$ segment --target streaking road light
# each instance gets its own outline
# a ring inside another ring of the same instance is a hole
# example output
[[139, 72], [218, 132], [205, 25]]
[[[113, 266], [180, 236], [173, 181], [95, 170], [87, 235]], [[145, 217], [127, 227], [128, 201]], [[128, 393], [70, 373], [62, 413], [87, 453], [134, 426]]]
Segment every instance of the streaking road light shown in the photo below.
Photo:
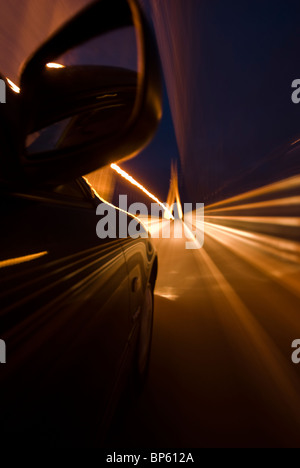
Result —
[[160, 205], [167, 214], [167, 218], [175, 220], [172, 214], [166, 206], [156, 197], [151, 193], [131, 176], [117, 165], [115, 164], [111, 164], [111, 168], [114, 170], [130, 183], [138, 188], [142, 191], [150, 198]]
[[[96, 229], [97, 236], [101, 239], [111, 238], [111, 239], [131, 237], [135, 239], [139, 237], [148, 238], [150, 233], [152, 238], [160, 238], [160, 230], [163, 238], [175, 238], [180, 239], [184, 236], [189, 240], [185, 245], [187, 250], [203, 248], [204, 240], [204, 203], [196, 203], [196, 210], [192, 211], [193, 205], [189, 203], [184, 203], [184, 221], [181, 219], [162, 219], [161, 227], [159, 215], [162, 211], [161, 206], [156, 203], [151, 203], [151, 213], [148, 212], [148, 207], [144, 204], [140, 202], [133, 203], [128, 208], [127, 195], [119, 195], [119, 207], [104, 202], [99, 204], [96, 210], [96, 215], [101, 217], [97, 224]], [[173, 236], [171, 234], [171, 222], [174, 228]], [[128, 214], [132, 217], [130, 220]]]
[[[178, 184], [178, 173], [176, 164], [172, 161], [171, 170], [171, 177], [167, 203], [163, 203], [154, 195], [116, 164], [111, 164], [111, 168], [133, 185], [137, 187], [156, 203], [151, 203], [151, 215], [149, 215], [147, 206], [142, 203], [134, 203], [128, 208], [126, 195], [119, 195], [119, 208], [114, 207], [119, 211], [119, 237], [122, 238], [129, 236], [133, 238], [142, 237], [147, 237], [150, 231], [152, 238], [159, 238], [161, 233], [163, 238], [171, 238], [171, 221], [174, 221], [173, 237], [180, 240], [184, 235], [190, 241], [185, 244], [186, 250], [198, 249], [202, 248], [204, 244], [204, 203], [197, 203], [195, 212], [191, 203], [184, 203], [184, 213], [180, 199]], [[106, 207], [103, 203], [97, 209], [97, 215], [103, 215], [102, 219], [98, 222], [96, 230], [98, 237], [102, 239], [111, 236], [115, 239], [116, 233], [116, 212]], [[148, 226], [147, 230], [137, 229], [138, 224], [134, 220], [127, 228], [127, 219], [124, 213], [129, 213], [145, 226]], [[161, 226], [160, 219], [161, 214], [163, 214], [163, 221]]]

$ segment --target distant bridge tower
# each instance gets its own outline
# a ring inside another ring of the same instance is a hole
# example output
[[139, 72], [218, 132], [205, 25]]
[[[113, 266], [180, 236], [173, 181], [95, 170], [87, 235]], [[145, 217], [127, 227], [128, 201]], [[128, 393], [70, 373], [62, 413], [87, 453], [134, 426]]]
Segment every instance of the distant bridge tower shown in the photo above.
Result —
[[178, 174], [177, 163], [173, 161], [171, 163], [171, 174], [170, 185], [167, 200], [167, 207], [168, 205], [170, 211], [172, 212], [174, 208], [174, 204], [176, 201], [176, 208], [177, 208], [174, 213], [175, 217], [177, 215], [179, 219], [182, 219], [183, 217], [182, 207], [180, 199], [178, 184]]

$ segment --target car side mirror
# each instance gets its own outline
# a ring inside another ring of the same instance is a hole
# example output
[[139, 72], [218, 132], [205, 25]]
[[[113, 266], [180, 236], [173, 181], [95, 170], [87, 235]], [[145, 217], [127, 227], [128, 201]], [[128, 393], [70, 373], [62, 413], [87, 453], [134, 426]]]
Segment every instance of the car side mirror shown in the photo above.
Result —
[[[162, 114], [162, 101], [160, 61], [154, 37], [145, 17], [136, 0], [99, 0], [91, 4], [68, 22], [40, 47], [26, 63], [21, 74], [19, 101], [20, 105], [19, 124], [19, 162], [22, 178], [32, 184], [39, 183], [62, 183], [91, 172], [106, 165], [133, 157], [151, 140]], [[136, 39], [137, 61], [136, 70], [121, 66], [86, 64], [57, 65], [52, 68], [47, 65], [77, 47], [88, 52], [90, 41], [106, 35], [113, 31], [120, 33], [130, 25], [134, 27]]]

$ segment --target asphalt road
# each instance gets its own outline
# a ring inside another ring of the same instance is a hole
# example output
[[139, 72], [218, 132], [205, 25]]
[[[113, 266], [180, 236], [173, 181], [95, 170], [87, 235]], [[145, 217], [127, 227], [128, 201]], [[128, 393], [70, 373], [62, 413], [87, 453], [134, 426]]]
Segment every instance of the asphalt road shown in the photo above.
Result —
[[277, 257], [273, 252], [240, 238], [226, 237], [226, 233], [217, 230], [217, 236], [208, 225], [204, 248], [197, 250], [185, 250], [185, 239], [155, 239], [159, 257], [159, 271], [155, 297], [155, 316], [152, 352], [148, 382], [141, 396], [130, 405], [114, 427], [110, 445], [116, 447], [165, 448], [229, 447], [300, 447], [300, 367], [292, 363], [292, 341], [300, 337], [299, 264], [290, 258]]

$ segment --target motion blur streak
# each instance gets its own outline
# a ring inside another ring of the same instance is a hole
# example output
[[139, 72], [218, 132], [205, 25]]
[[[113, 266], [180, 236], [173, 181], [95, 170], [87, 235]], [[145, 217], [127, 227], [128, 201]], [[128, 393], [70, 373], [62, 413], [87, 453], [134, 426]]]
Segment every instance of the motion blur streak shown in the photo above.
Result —
[[20, 93], [20, 88], [8, 78], [6, 78], [9, 85], [12, 90], [16, 93]]
[[[135, 411], [131, 411], [120, 442], [136, 440], [140, 447], [154, 434], [159, 434], [154, 442], [176, 447], [180, 440], [181, 446], [210, 447], [259, 447], [298, 446], [300, 425], [300, 391], [299, 368], [291, 362], [291, 342], [300, 336], [299, 313], [300, 272], [299, 257], [299, 204], [278, 206], [276, 200], [299, 196], [299, 185], [281, 181], [276, 188], [286, 186], [285, 190], [271, 190], [267, 196], [264, 187], [256, 191], [265, 195], [255, 201], [274, 201], [273, 206], [249, 211], [246, 204], [254, 200], [243, 194], [236, 198], [236, 205], [243, 196], [246, 208], [228, 216], [220, 210], [216, 220], [208, 208], [204, 222], [205, 240], [203, 248], [198, 250], [185, 250], [185, 239], [165, 239], [161, 237], [152, 239], [158, 252], [159, 264], [155, 298], [156, 317], [154, 323], [153, 347], [149, 378], [145, 392]], [[159, 229], [159, 221], [152, 220], [153, 229]], [[280, 218], [280, 224], [275, 224], [276, 218]], [[226, 199], [223, 206], [231, 204]], [[198, 227], [193, 223], [192, 230]]]
[[[194, 244], [194, 248], [197, 249], [201, 248], [201, 245], [196, 237], [196, 233], [194, 231], [195, 227], [188, 223], [183, 222], [181, 219], [175, 219], [170, 225], [170, 220], [162, 219], [153, 216], [149, 217], [145, 217], [141, 216], [139, 219], [143, 224], [149, 233], [150, 233], [152, 238], [156, 239], [161, 237], [166, 239], [170, 238], [175, 239], [184, 239], [189, 240]], [[195, 229], [198, 230], [198, 227]]]
[[[243, 200], [248, 202], [258, 197], [272, 194], [297, 189], [299, 194], [300, 184], [300, 176], [298, 175], [293, 177], [277, 182], [267, 185], [267, 186], [250, 191], [220, 202], [211, 205], [207, 207], [207, 211], [216, 210], [214, 209], [225, 205], [229, 205]], [[300, 203], [300, 196], [292, 198], [286, 198], [282, 200], [287, 203], [291, 200], [296, 203]], [[280, 200], [275, 200], [271, 199], [269, 203], [276, 203]], [[243, 208], [246, 205], [242, 205]], [[234, 205], [235, 209], [237, 207]]]
[[178, 218], [181, 219], [183, 218], [182, 206], [181, 204], [178, 185], [178, 171], [177, 166], [172, 160], [171, 169], [171, 177], [169, 191], [167, 198], [167, 205], [169, 208], [171, 212], [172, 212], [175, 201], [177, 205]]
[[[205, 219], [205, 231], [207, 235], [259, 270], [295, 295], [300, 297], [300, 219], [299, 215], [300, 203], [300, 177], [296, 176], [247, 193], [208, 207]], [[234, 216], [225, 216], [228, 211], [239, 212]], [[237, 204], [244, 199], [243, 205]], [[258, 200], [253, 203], [254, 198]]]
[[240, 205], [234, 205], [227, 207], [216, 209], [211, 208], [213, 207], [208, 207], [207, 212], [214, 211], [212, 212], [232, 211], [249, 209], [262, 209], [271, 207], [275, 207], [294, 205], [299, 206], [300, 202], [300, 196], [296, 196], [294, 197], [290, 197], [259, 202]]
[[[300, 296], [300, 199], [299, 195], [300, 177], [297, 176], [235, 197], [209, 207], [205, 211], [205, 243], [203, 248], [195, 251], [183, 253], [184, 244], [175, 239], [170, 241], [170, 247], [162, 243], [167, 241], [159, 240], [157, 246], [162, 259], [168, 254], [168, 269], [174, 270], [165, 278], [166, 271], [158, 277], [156, 296], [172, 301], [174, 314], [178, 303], [178, 312], [182, 320], [182, 295], [192, 304], [192, 309], [184, 314], [185, 320], [189, 320], [189, 314], [196, 313], [202, 318], [201, 327], [205, 321], [206, 313], [210, 310], [212, 324], [215, 319], [244, 365], [254, 393], [261, 394], [259, 398], [272, 408], [276, 408], [277, 418], [282, 421], [287, 417], [298, 425], [300, 420], [299, 391], [297, 375], [288, 360], [289, 356], [290, 340], [299, 331], [297, 310], [291, 306]], [[197, 306], [192, 303], [196, 287], [200, 290]], [[191, 286], [186, 282], [183, 290], [183, 277], [190, 277]], [[238, 211], [238, 214], [226, 216], [228, 210]], [[201, 296], [209, 295], [203, 307]], [[190, 229], [194, 231], [199, 228], [194, 222]], [[226, 388], [219, 375], [217, 381]], [[153, 223], [154, 230], [159, 228], [159, 223]], [[195, 326], [195, 316], [189, 327]], [[171, 260], [176, 254], [179, 262]], [[205, 371], [201, 369], [201, 380]], [[223, 399], [217, 391], [217, 398]], [[244, 374], [241, 367], [239, 376]], [[193, 268], [192, 257], [196, 263]], [[207, 371], [210, 379], [212, 373]]]
[[229, 231], [225, 232], [222, 228], [213, 227], [206, 224], [205, 227], [206, 234], [222, 245], [230, 249], [234, 253], [261, 271], [268, 276], [275, 280], [282, 286], [289, 290], [295, 295], [300, 296], [300, 268], [299, 264], [300, 254], [300, 244], [294, 246], [297, 251], [297, 255], [291, 255], [284, 250], [287, 245], [285, 240], [279, 240], [277, 249], [275, 238], [274, 241], [274, 246], [268, 246], [265, 238], [258, 235], [253, 237], [254, 241], [246, 239], [242, 234], [237, 231]]
[[53, 68], [57, 69], [61, 68], [65, 68], [65, 66], [61, 64], [57, 63], [50, 62], [45, 65], [49, 68]]
[[[235, 325], [240, 330], [235, 330], [235, 339], [238, 337], [244, 341], [244, 349], [247, 342], [247, 348], [253, 355], [253, 362], [261, 362], [260, 366], [256, 366], [255, 373], [259, 380], [264, 380], [268, 376], [273, 382], [277, 389], [281, 392], [285, 402], [289, 407], [296, 420], [300, 418], [299, 397], [293, 383], [293, 374], [286, 367], [284, 359], [281, 353], [275, 344], [240, 298], [221, 271], [216, 265], [205, 250], [202, 249], [194, 253], [200, 264], [204, 262], [211, 274], [218, 287], [222, 292], [229, 304], [233, 316]], [[268, 396], [272, 399], [272, 394]]]
[[3, 268], [19, 264], [27, 262], [38, 259], [39, 258], [48, 254], [48, 253], [49, 252], [45, 251], [43, 252], [42, 252], [26, 256], [4, 260], [5, 261], [0, 261], [0, 268]]
[[142, 191], [150, 198], [162, 207], [168, 216], [169, 218], [174, 220], [174, 217], [167, 207], [156, 197], [151, 193], [131, 176], [123, 170], [117, 165], [115, 164], [111, 164], [111, 168], [114, 170], [133, 185], [137, 187]]
[[206, 216], [206, 219], [225, 220], [256, 223], [260, 223], [264, 224], [265, 223], [274, 225], [291, 226], [297, 227], [300, 226], [300, 218], [292, 217], [291, 218], [287, 217], [250, 217], [244, 216], [246, 217], [238, 216], [229, 216], [225, 217], [219, 216]]
[[118, 207], [111, 203], [107, 200], [102, 197], [95, 188], [96, 187], [92, 186], [88, 176], [82, 178], [84, 178], [84, 179], [90, 187], [91, 190], [99, 201], [100, 203], [100, 201], [105, 204], [109, 206], [110, 206], [116, 210], [126, 214], [134, 218], [139, 222], [142, 222], [142, 220], [136, 216]]
[[169, 220], [162, 219], [152, 216], [144, 217], [146, 216], [140, 216], [140, 220], [141, 220], [143, 224], [151, 235], [152, 237], [156, 238], [160, 237], [160, 233], [165, 231], [168, 226], [169, 222]]

